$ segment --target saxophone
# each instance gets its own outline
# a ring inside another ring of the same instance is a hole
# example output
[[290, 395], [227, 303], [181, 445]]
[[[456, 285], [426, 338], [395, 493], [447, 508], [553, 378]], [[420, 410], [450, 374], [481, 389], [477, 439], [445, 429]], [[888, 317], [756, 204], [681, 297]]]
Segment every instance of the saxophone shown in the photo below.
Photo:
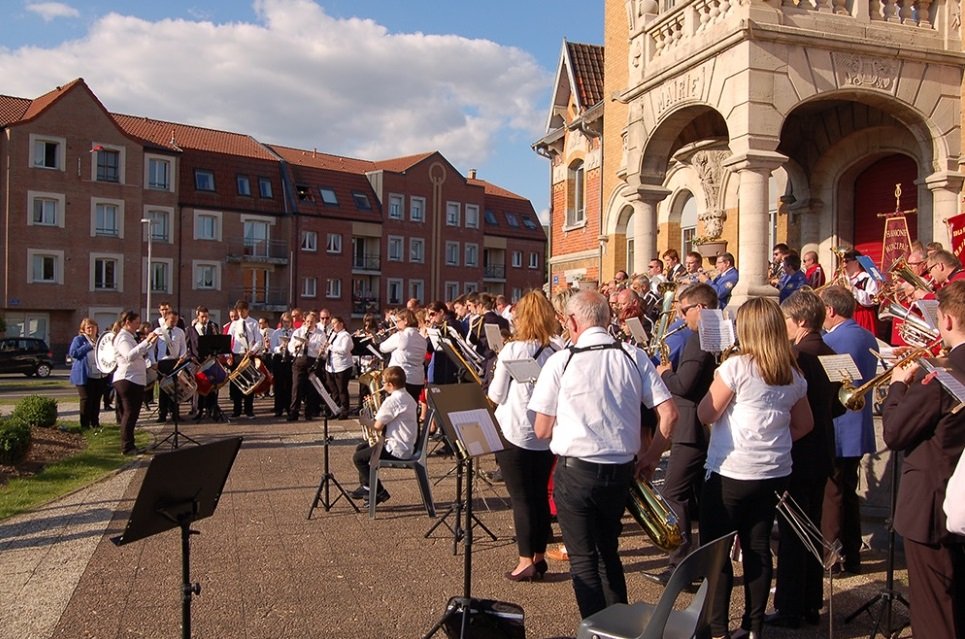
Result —
[[359, 420], [363, 438], [372, 448], [379, 442], [379, 433], [374, 429], [375, 417], [381, 405], [383, 390], [382, 374], [381, 370], [373, 370], [362, 374], [359, 378], [359, 384], [367, 386], [370, 392], [363, 400], [359, 415]]

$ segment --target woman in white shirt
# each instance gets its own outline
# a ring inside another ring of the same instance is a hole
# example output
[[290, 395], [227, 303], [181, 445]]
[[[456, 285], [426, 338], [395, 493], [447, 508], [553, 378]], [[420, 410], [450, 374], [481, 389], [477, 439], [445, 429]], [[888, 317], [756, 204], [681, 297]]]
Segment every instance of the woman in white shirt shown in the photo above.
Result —
[[[752, 638], [761, 636], [772, 573], [769, 536], [774, 520], [778, 494], [785, 490], [791, 470], [791, 444], [813, 428], [813, 419], [806, 396], [807, 384], [799, 371], [787, 337], [785, 319], [777, 303], [770, 298], [755, 298], [743, 304], [737, 312], [737, 331], [741, 354], [726, 359], [717, 370], [709, 391], [698, 407], [698, 416], [702, 423], [710, 425], [710, 438], [705, 466], [707, 472], [701, 500], [700, 519], [700, 539], [706, 542], [737, 529], [743, 556], [745, 606], [741, 628]], [[733, 570], [730, 562], [725, 562], [723, 573], [724, 581], [710, 621], [713, 637], [729, 637], [727, 625]]]
[[406, 308], [397, 312], [395, 316], [395, 326], [398, 330], [379, 345], [379, 350], [383, 353], [391, 353], [388, 366], [399, 366], [405, 373], [406, 379], [405, 388], [417, 403], [425, 382], [425, 358], [427, 350], [426, 338], [420, 334], [418, 321], [414, 313]]
[[144, 390], [147, 379], [147, 364], [144, 358], [158, 339], [160, 329], [151, 332], [139, 344], [136, 335], [140, 325], [140, 316], [136, 311], [131, 310], [123, 312], [120, 319], [121, 327], [113, 342], [117, 365], [113, 375], [113, 385], [116, 392], [116, 401], [121, 433], [122, 454], [129, 455], [138, 453], [134, 441], [134, 428], [137, 421], [144, 396]]
[[506, 448], [495, 455], [511, 498], [519, 559], [516, 567], [505, 575], [508, 580], [517, 581], [541, 578], [547, 569], [544, 557], [550, 532], [550, 511], [547, 496], [547, 484], [555, 457], [549, 450], [549, 439], [538, 439], [533, 429], [535, 413], [527, 408], [533, 389], [533, 382], [514, 381], [505, 362], [533, 358], [540, 366], [560, 347], [554, 343], [558, 326], [552, 305], [541, 292], [534, 290], [525, 295], [514, 307], [515, 334], [513, 340], [506, 343], [498, 354], [492, 381], [488, 389], [488, 397], [497, 404], [495, 415], [506, 441]]
[[337, 419], [346, 419], [348, 415], [350, 399], [348, 385], [353, 365], [352, 352], [354, 344], [350, 334], [346, 331], [344, 319], [335, 315], [332, 319], [332, 333], [329, 339], [325, 365], [325, 369], [329, 382], [329, 386], [332, 390], [339, 405], [340, 411]]

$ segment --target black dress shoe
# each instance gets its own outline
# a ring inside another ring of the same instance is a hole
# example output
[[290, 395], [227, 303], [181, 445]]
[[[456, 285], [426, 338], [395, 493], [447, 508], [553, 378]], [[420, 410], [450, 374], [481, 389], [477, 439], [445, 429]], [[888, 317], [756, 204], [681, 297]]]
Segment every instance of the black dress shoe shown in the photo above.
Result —
[[358, 487], [349, 494], [351, 498], [358, 500], [364, 499], [368, 497], [369, 491], [368, 487], [361, 485]]
[[665, 587], [669, 581], [674, 569], [673, 567], [669, 567], [658, 573], [643, 571], [642, 573], [644, 577]]
[[[386, 501], [391, 497], [388, 491], [384, 489], [381, 490], [376, 493], [376, 504], [380, 504]], [[370, 490], [364, 498], [364, 502], [365, 506], [369, 505], [371, 499], [371, 495]]]
[[764, 620], [765, 624], [777, 627], [795, 629], [801, 627], [801, 615], [787, 614], [777, 611], [777, 612], [765, 615]]
[[286, 421], [293, 422], [298, 421], [298, 414], [290, 414], [286, 419]]

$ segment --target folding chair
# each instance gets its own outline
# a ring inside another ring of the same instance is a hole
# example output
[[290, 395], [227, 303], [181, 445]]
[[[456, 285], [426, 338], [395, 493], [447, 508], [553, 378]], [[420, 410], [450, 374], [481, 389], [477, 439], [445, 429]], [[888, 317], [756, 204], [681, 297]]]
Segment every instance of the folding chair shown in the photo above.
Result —
[[417, 436], [412, 456], [405, 460], [381, 459], [382, 441], [374, 448], [370, 470], [369, 485], [372, 491], [370, 495], [369, 506], [369, 517], [375, 519], [376, 504], [375, 493], [378, 484], [378, 477], [379, 469], [393, 468], [400, 469], [410, 468], [414, 470], [419, 486], [424, 506], [429, 517], [434, 518], [435, 513], [427, 467], [428, 429], [428, 422], [419, 425]]

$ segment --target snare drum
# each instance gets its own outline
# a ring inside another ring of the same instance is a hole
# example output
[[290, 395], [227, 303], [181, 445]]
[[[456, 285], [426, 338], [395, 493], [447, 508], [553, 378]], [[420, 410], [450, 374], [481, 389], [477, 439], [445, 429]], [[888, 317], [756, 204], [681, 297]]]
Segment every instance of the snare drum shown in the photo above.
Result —
[[228, 372], [219, 360], [215, 356], [211, 356], [201, 364], [195, 375], [198, 393], [205, 396], [213, 391], [217, 391], [228, 382]]
[[258, 357], [254, 358], [258, 371], [262, 374], [263, 378], [261, 382], [254, 389], [253, 394], [258, 395], [267, 395], [271, 390], [273, 382], [273, 378], [264, 360]]
[[182, 402], [190, 400], [197, 391], [197, 384], [194, 377], [193, 368], [191, 364], [185, 366], [175, 375], [167, 376], [162, 379], [159, 384], [160, 389], [173, 399]]

